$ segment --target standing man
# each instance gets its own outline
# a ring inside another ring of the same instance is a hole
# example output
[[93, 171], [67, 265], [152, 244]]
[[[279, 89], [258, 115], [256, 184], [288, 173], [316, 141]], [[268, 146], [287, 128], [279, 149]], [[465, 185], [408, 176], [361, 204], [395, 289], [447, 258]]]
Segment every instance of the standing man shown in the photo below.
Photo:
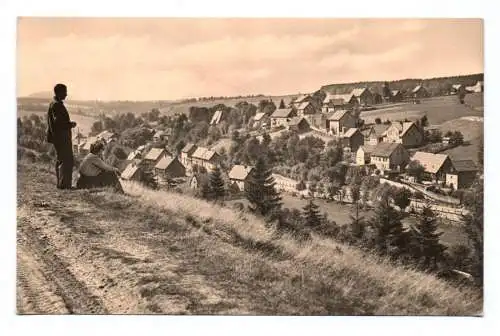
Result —
[[48, 124], [47, 133], [47, 141], [53, 144], [55, 148], [57, 157], [56, 162], [57, 189], [71, 189], [72, 181], [72, 174], [74, 162], [71, 135], [71, 129], [77, 126], [75, 122], [70, 121], [69, 115], [62, 101], [67, 97], [67, 87], [63, 84], [57, 84], [54, 88], [54, 98], [49, 107], [47, 117]]

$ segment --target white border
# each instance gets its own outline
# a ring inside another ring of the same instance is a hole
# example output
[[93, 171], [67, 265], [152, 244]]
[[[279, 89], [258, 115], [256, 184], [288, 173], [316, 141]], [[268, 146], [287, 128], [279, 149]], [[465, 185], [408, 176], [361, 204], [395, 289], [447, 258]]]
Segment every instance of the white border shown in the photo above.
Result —
[[[323, 331], [328, 334], [373, 335], [402, 334], [406, 335], [465, 334], [481, 335], [494, 333], [493, 323], [498, 312], [498, 249], [494, 239], [498, 237], [498, 223], [495, 219], [493, 209], [499, 203], [493, 189], [498, 183], [498, 156], [493, 154], [495, 150], [495, 125], [499, 125], [499, 105], [495, 85], [499, 78], [498, 63], [500, 56], [495, 44], [500, 34], [497, 16], [498, 10], [497, 1], [438, 1], [434, 0], [402, 1], [361, 0], [351, 1], [264, 1], [256, 0], [243, 2], [214, 0], [208, 1], [117, 1], [89, 0], [78, 2], [48, 0], [16, 1], [0, 1], [0, 40], [3, 44], [0, 65], [0, 89], [6, 125], [0, 134], [4, 159], [0, 165], [2, 182], [0, 205], [2, 220], [0, 224], [1, 254], [0, 302], [2, 313], [0, 319], [3, 334], [67, 335], [102, 334], [136, 335], [148, 333], [191, 334], [272, 334], [277, 335], [302, 334], [315, 334]], [[242, 17], [246, 16], [301, 17], [472, 17], [485, 18], [485, 78], [486, 94], [485, 98], [486, 198], [486, 283], [485, 318], [377, 317], [373, 318], [309, 317], [305, 318], [289, 317], [136, 317], [116, 316], [48, 317], [38, 316], [28, 317], [15, 315], [15, 225], [16, 192], [15, 92], [15, 36], [16, 18], [20, 16], [123, 16], [127, 17], [148, 16], [185, 16]]]

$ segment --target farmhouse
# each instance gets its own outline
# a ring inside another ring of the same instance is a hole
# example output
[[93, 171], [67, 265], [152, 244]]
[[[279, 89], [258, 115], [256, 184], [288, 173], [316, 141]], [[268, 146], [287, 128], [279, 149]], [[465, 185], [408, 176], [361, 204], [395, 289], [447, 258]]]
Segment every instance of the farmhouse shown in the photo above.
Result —
[[277, 191], [293, 192], [297, 192], [297, 185], [299, 182], [293, 179], [277, 174], [271, 174], [274, 179], [276, 183], [275, 187]]
[[448, 155], [442, 154], [436, 154], [417, 151], [410, 160], [416, 161], [422, 165], [425, 168], [424, 177], [436, 181], [445, 181], [446, 174], [451, 171], [452, 165], [451, 160]]
[[446, 174], [446, 185], [451, 186], [455, 189], [461, 189], [470, 187], [473, 183], [477, 175], [478, 169], [475, 164], [472, 160], [455, 160], [457, 161], [452, 161], [452, 165], [449, 173]]
[[171, 178], [184, 177], [186, 174], [186, 169], [182, 163], [176, 157], [164, 156], [160, 160], [155, 166], [155, 173], [161, 180], [165, 180]]
[[424, 98], [429, 96], [429, 94], [427, 90], [422, 86], [424, 85], [417, 85], [412, 91], [411, 93], [413, 98]]
[[220, 155], [216, 152], [207, 148], [203, 147], [198, 147], [192, 155], [192, 164], [195, 164], [204, 167], [207, 171], [211, 171], [215, 169], [216, 165], [220, 162]]
[[323, 101], [322, 112], [325, 113], [334, 112], [340, 110], [351, 110], [357, 105], [358, 101], [356, 97], [351, 94], [332, 94], [328, 93]]
[[349, 147], [351, 152], [356, 152], [360, 146], [362, 146], [364, 142], [364, 137], [362, 133], [356, 128], [349, 128], [344, 134], [342, 140], [342, 148]]
[[140, 180], [141, 170], [140, 165], [141, 164], [134, 161], [134, 162], [129, 163], [122, 173], [121, 174], [121, 178], [125, 180], [133, 180], [137, 181]]
[[383, 134], [383, 141], [387, 142], [396, 143], [400, 143], [406, 147], [414, 147], [418, 146], [423, 143], [424, 137], [423, 130], [417, 126], [415, 122], [404, 122], [402, 123], [396, 122], [391, 124]]
[[181, 158], [181, 162], [184, 166], [189, 167], [192, 165], [192, 154], [196, 151], [197, 147], [196, 145], [192, 143], [188, 143], [182, 148], [180, 158]]
[[377, 145], [363, 145], [358, 148], [356, 152], [356, 160], [355, 158], [356, 165], [361, 166], [368, 164], [370, 164], [371, 158], [371, 154], [376, 146]]
[[365, 87], [366, 88], [356, 88], [352, 90], [351, 95], [353, 95], [357, 100], [360, 105], [370, 105], [374, 104], [374, 99], [373, 95], [369, 89]]
[[297, 105], [297, 115], [300, 117], [304, 117], [304, 116], [313, 114], [316, 112], [315, 109], [314, 105], [309, 101], [305, 101]]
[[362, 132], [365, 138], [364, 141], [365, 144], [374, 145], [374, 146], [383, 141], [385, 131], [389, 128], [389, 125], [381, 124], [375, 124], [366, 129]]
[[301, 117], [293, 117], [288, 123], [288, 129], [294, 131], [301, 133], [306, 132], [310, 130], [310, 126], [308, 122], [305, 118]]
[[277, 127], [281, 126], [286, 127], [291, 118], [297, 116], [296, 110], [292, 108], [285, 108], [283, 109], [276, 109], [271, 116], [271, 127]]
[[393, 143], [381, 142], [372, 150], [371, 156], [370, 163], [376, 165], [377, 169], [384, 171], [397, 170], [401, 170], [409, 161], [409, 153], [401, 144], [397, 143]]
[[299, 105], [305, 102], [311, 102], [312, 100], [312, 96], [308, 94], [302, 94], [297, 97], [291, 100], [289, 107], [291, 108], [296, 107], [294, 108], [298, 108]]
[[391, 96], [392, 102], [401, 102], [403, 99], [403, 95], [401, 91], [402, 90], [392, 90], [392, 98]]
[[244, 191], [245, 186], [245, 182], [246, 182], [249, 175], [253, 169], [254, 168], [250, 166], [238, 165], [234, 165], [228, 175], [231, 182], [235, 184], [239, 191]]
[[483, 81], [479, 81], [473, 86], [467, 86], [466, 89], [467, 91], [475, 93], [484, 92], [484, 83]]
[[152, 169], [157, 165], [160, 160], [166, 156], [170, 156], [170, 153], [164, 148], [151, 148], [149, 152], [144, 156], [144, 158], [141, 163], [144, 167], [148, 169]]
[[356, 120], [349, 111], [345, 110], [341, 110], [333, 113], [326, 121], [326, 127], [327, 131], [333, 134], [338, 136], [344, 134], [347, 129], [356, 127]]

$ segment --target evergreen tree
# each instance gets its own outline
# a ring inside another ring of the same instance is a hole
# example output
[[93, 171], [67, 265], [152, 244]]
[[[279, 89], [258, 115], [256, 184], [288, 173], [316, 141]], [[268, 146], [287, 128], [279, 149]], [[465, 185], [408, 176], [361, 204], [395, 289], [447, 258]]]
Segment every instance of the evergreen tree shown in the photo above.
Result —
[[269, 170], [263, 158], [259, 157], [255, 166], [248, 178], [245, 188], [245, 195], [251, 205], [251, 209], [257, 213], [263, 216], [276, 215], [281, 206], [281, 199], [280, 195], [275, 188], [275, 182], [270, 168]]
[[216, 166], [212, 173], [210, 175], [210, 190], [212, 198], [217, 201], [223, 198], [225, 195], [224, 181], [223, 181], [221, 173], [221, 170], [219, 166]]
[[402, 212], [409, 206], [411, 202], [410, 197], [412, 196], [411, 191], [405, 188], [398, 188], [398, 189], [394, 191], [392, 196], [394, 203], [395, 204], [399, 207]]
[[421, 213], [419, 222], [411, 229], [411, 241], [412, 253], [418, 263], [426, 269], [436, 270], [437, 266], [437, 263], [443, 259], [445, 248], [440, 242], [440, 237], [443, 232], [437, 232], [438, 226], [436, 215], [427, 205]]
[[303, 211], [303, 219], [305, 226], [309, 227], [310, 228], [316, 228], [320, 226], [322, 221], [321, 215], [320, 214], [319, 207], [311, 200], [310, 199], [309, 203], [304, 206]]
[[399, 212], [394, 209], [389, 203], [388, 197], [386, 195], [379, 203], [375, 211], [375, 216], [372, 218], [371, 225], [374, 231], [374, 241], [376, 249], [381, 253], [390, 255], [394, 257], [401, 256], [405, 253], [406, 237], [406, 233], [401, 222]]
[[199, 196], [204, 199], [208, 200], [211, 199], [211, 193], [209, 181], [204, 180], [206, 181], [201, 182]]
[[356, 185], [351, 185], [351, 197], [355, 208], [354, 215], [350, 215], [351, 221], [351, 236], [353, 242], [359, 242], [363, 238], [365, 231], [365, 226], [364, 217], [360, 216], [359, 211], [360, 191], [360, 187]]
[[286, 108], [285, 104], [283, 99], [281, 99], [279, 107], [279, 109], [283, 109]]
[[471, 272], [478, 284], [482, 286], [483, 276], [483, 255], [484, 223], [484, 212], [483, 208], [484, 202], [484, 188], [482, 180], [478, 179], [473, 187], [474, 192], [465, 200], [465, 206], [468, 212], [463, 218], [465, 226], [465, 230], [472, 249], [472, 259]]
[[151, 169], [145, 169], [142, 173], [140, 178], [140, 182], [147, 187], [152, 189], [155, 190], [159, 188], [159, 186], [157, 178], [154, 173]]

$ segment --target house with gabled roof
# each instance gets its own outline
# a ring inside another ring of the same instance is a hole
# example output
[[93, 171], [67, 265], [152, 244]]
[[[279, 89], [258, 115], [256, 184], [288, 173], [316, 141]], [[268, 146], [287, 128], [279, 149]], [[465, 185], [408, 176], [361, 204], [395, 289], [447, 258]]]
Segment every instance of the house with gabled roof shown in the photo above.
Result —
[[469, 188], [474, 182], [477, 176], [478, 169], [474, 161], [470, 160], [452, 160], [452, 165], [450, 171], [446, 175], [446, 185], [451, 186], [456, 190], [459, 189]]
[[223, 119], [223, 111], [221, 110], [217, 110], [212, 117], [209, 124], [212, 125], [218, 125]]
[[215, 169], [216, 165], [220, 164], [220, 155], [215, 151], [209, 149], [205, 147], [199, 147], [192, 153], [192, 164], [195, 164], [204, 167], [207, 171], [211, 171]]
[[372, 93], [368, 88], [364, 87], [365, 88], [356, 88], [352, 90], [351, 95], [352, 95], [357, 99], [359, 104], [362, 105], [370, 105], [374, 104], [374, 98]]
[[380, 142], [375, 147], [371, 153], [370, 162], [376, 166], [380, 171], [390, 171], [397, 170], [399, 171], [404, 168], [409, 161], [409, 153], [402, 145], [398, 143], [394, 143]]
[[348, 147], [349, 148], [351, 152], [356, 152], [360, 146], [364, 145], [364, 137], [362, 133], [356, 128], [349, 128], [343, 135], [342, 139], [341, 140], [343, 149], [344, 148]]
[[358, 103], [358, 99], [354, 95], [350, 94], [333, 94], [327, 93], [322, 105], [322, 112], [327, 113], [334, 112], [340, 110], [352, 110]]
[[118, 136], [117, 135], [117, 134], [107, 130], [103, 131], [96, 136], [97, 139], [105, 141], [107, 143], [109, 143], [116, 140]]
[[192, 143], [188, 143], [182, 148], [180, 156], [181, 163], [185, 166], [189, 168], [192, 164], [192, 154], [196, 151], [197, 147], [196, 145]]
[[308, 121], [303, 117], [298, 116], [300, 117], [294, 117], [288, 122], [287, 127], [290, 130], [295, 131], [301, 133], [306, 132], [310, 129], [310, 125]]
[[276, 109], [272, 114], [270, 118], [271, 118], [271, 127], [286, 127], [288, 123], [291, 119], [292, 118], [297, 116], [297, 111], [293, 108], [285, 108], [283, 109]]
[[163, 157], [167, 156], [171, 156], [171, 155], [166, 148], [151, 148], [144, 156], [142, 161], [141, 162], [141, 163], [145, 168], [150, 169], [154, 169], [154, 168]]
[[403, 99], [404, 98], [402, 93], [401, 90], [394, 90], [390, 91], [392, 92], [391, 102], [401, 102]]
[[315, 113], [316, 111], [314, 105], [309, 101], [304, 101], [296, 106], [297, 111], [297, 115], [300, 117], [303, 117], [307, 115], [311, 115]]
[[305, 102], [309, 102], [312, 101], [312, 96], [309, 94], [300, 94], [300, 95], [294, 98], [290, 101], [289, 107], [292, 108], [296, 108], [301, 104]]
[[159, 177], [160, 182], [163, 182], [169, 179], [187, 176], [186, 175], [186, 169], [184, 165], [175, 157], [167, 156], [163, 156], [160, 160], [154, 167], [156, 175]]
[[429, 96], [429, 94], [428, 92], [423, 85], [417, 85], [411, 92], [412, 97], [415, 98], [424, 98]]
[[389, 128], [390, 125], [382, 124], [375, 124], [370, 126], [364, 130], [362, 132], [365, 138], [364, 142], [366, 143], [364, 144], [374, 145], [374, 146], [383, 141], [385, 131]]
[[414, 147], [419, 146], [423, 143], [424, 139], [424, 130], [418, 126], [415, 122], [411, 121], [407, 122], [394, 122], [386, 129], [382, 135], [385, 142], [401, 143], [404, 147]]
[[353, 115], [349, 111], [345, 110], [340, 110], [335, 112], [326, 119], [326, 128], [327, 132], [337, 136], [341, 136], [350, 128], [356, 127], [356, 120]]
[[356, 165], [363, 166], [371, 163], [371, 154], [375, 148], [376, 146], [377, 145], [364, 144], [357, 149], [356, 153], [356, 157], [355, 159]]
[[475, 85], [471, 86], [467, 86], [466, 89], [469, 92], [476, 92], [474, 93], [484, 92], [484, 82], [482, 81], [477, 81]]
[[412, 156], [411, 161], [416, 161], [424, 167], [424, 178], [436, 181], [445, 181], [446, 177], [446, 174], [450, 172], [452, 168], [452, 164], [451, 160], [448, 155], [444, 154], [437, 154], [425, 152], [418, 151]]
[[139, 181], [142, 170], [141, 171], [141, 166], [139, 162], [134, 161], [130, 163], [126, 166], [126, 167], [121, 174], [121, 178], [125, 180], [132, 180]]
[[239, 191], [244, 191], [245, 185], [246, 182], [249, 176], [253, 169], [253, 167], [251, 166], [239, 165], [234, 165], [231, 169], [228, 175], [231, 182], [233, 184], [237, 187]]

